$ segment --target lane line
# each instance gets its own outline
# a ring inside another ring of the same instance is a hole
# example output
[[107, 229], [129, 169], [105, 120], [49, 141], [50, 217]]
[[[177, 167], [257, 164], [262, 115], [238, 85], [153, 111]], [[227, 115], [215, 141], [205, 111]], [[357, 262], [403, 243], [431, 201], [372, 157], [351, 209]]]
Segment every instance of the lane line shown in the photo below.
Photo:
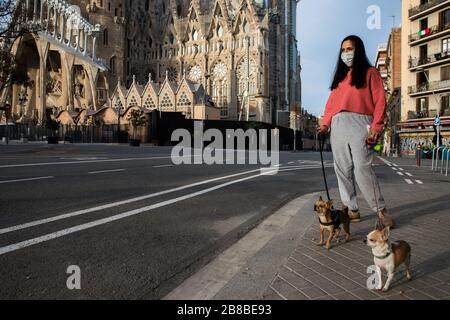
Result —
[[125, 169], [113, 169], [111, 170], [95, 171], [88, 172], [88, 174], [94, 174], [105, 173], [114, 172], [125, 171]]
[[401, 172], [397, 172], [398, 175], [403, 176], [405, 175]]
[[190, 184], [145, 195], [137, 197], [127, 199], [102, 205], [94, 207], [76, 211], [56, 216], [43, 219], [37, 220], [22, 224], [1, 229], [0, 230], [0, 235], [11, 232], [39, 225], [68, 218], [85, 214], [115, 207], [122, 205], [140, 201], [186, 189], [205, 184], [225, 179], [256, 172], [261, 169], [256, 169], [252, 170], [230, 175], [205, 180]]
[[391, 168], [395, 171], [397, 171], [397, 168], [393, 167]]
[[404, 171], [404, 169], [403, 168], [399, 168], [400, 171]]
[[162, 157], [152, 157], [130, 158], [109, 159], [101, 160], [97, 160], [75, 161], [54, 162], [32, 163], [17, 164], [11, 165], [0, 165], [0, 168], [5, 168], [28, 167], [35, 166], [58, 165], [75, 164], [94, 163], [112, 162], [131, 161], [147, 160], [158, 159], [167, 159], [172, 157], [170, 156], [166, 156]]
[[415, 180], [417, 184], [422, 184], [424, 183], [420, 180]]
[[43, 176], [45, 177], [40, 177], [28, 178], [20, 179], [8, 180], [0, 181], [0, 184], [3, 184], [15, 182], [19, 182], [30, 181], [37, 180], [50, 179], [55, 177], [53, 176]]
[[[108, 217], [96, 220], [76, 226], [64, 229], [41, 236], [2, 247], [0, 247], [0, 255], [19, 250], [31, 246], [68, 235], [74, 233], [108, 223], [153, 210], [162, 207], [166, 206], [191, 198], [205, 194], [237, 183], [264, 176], [263, 172], [258, 174], [254, 175], [223, 183], [218, 185], [182, 196], [164, 201], [140, 208], [118, 214]], [[311, 168], [299, 168], [293, 170], [302, 170], [309, 169]], [[276, 170], [272, 171], [276, 173]]]
[[403, 179], [409, 184], [415, 184], [409, 179]]
[[413, 176], [411, 173], [407, 172], [405, 172], [405, 174], [411, 177]]
[[159, 168], [168, 167], [172, 167], [175, 165], [171, 164], [167, 164], [169, 165], [161, 165], [153, 166], [153, 168]]
[[[99, 211], [110, 208], [116, 207], [122, 205], [140, 201], [186, 189], [197, 186], [225, 179], [239, 176], [260, 171], [260, 169], [252, 170], [230, 175], [220, 177], [206, 180], [183, 186], [158, 192], [138, 197], [128, 199], [107, 204], [86, 209], [76, 211], [65, 214], [55, 216], [38, 220], [33, 221], [18, 225], [7, 227], [0, 230], [0, 235], [24, 229], [69, 218], [82, 215], [93, 212]], [[304, 166], [304, 167], [295, 168], [295, 170], [306, 169], [314, 169], [319, 167]], [[290, 171], [294, 169], [289, 169]]]

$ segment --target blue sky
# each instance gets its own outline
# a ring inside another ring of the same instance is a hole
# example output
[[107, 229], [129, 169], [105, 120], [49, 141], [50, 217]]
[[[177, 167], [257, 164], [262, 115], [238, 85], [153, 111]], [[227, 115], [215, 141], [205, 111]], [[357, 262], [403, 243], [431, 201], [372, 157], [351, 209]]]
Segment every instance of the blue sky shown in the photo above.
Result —
[[[337, 57], [340, 44], [343, 38], [350, 34], [355, 34], [361, 37], [365, 43], [368, 56], [373, 64], [378, 44], [387, 42], [390, 31], [394, 24], [392, 16], [395, 15], [395, 27], [401, 26], [401, 0], [301, 0], [298, 5], [297, 24], [297, 37], [302, 59], [302, 91], [303, 107], [316, 116], [322, 115], [329, 93], [329, 88]], [[381, 28], [372, 30], [367, 27], [367, 21], [370, 16], [367, 12], [367, 8], [372, 5], [380, 7], [381, 19]]]

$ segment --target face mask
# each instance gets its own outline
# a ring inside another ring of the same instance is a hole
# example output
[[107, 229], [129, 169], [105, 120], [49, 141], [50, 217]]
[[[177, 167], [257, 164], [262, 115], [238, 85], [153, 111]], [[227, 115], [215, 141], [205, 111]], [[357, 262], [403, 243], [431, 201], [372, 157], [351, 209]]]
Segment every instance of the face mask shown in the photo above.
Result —
[[354, 52], [344, 52], [341, 54], [341, 58], [344, 63], [349, 67], [352, 67], [354, 58]]

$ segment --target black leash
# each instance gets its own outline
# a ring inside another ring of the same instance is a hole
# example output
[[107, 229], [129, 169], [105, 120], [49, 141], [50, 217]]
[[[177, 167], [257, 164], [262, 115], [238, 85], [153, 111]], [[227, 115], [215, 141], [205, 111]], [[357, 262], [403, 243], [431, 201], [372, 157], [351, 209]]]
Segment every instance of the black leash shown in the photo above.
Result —
[[329, 193], [329, 191], [326, 176], [324, 163], [323, 156], [323, 150], [325, 142], [326, 136], [325, 134], [319, 134], [319, 147], [321, 160], [323, 177], [327, 195], [328, 201], [332, 200], [331, 199]]

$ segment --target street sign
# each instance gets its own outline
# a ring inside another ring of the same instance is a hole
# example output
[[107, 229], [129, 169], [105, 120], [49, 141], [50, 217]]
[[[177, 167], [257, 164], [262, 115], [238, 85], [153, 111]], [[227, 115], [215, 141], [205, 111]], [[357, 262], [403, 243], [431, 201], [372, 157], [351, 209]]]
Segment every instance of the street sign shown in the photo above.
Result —
[[441, 125], [441, 121], [439, 116], [436, 116], [435, 118], [434, 125], [436, 126], [440, 126]]

